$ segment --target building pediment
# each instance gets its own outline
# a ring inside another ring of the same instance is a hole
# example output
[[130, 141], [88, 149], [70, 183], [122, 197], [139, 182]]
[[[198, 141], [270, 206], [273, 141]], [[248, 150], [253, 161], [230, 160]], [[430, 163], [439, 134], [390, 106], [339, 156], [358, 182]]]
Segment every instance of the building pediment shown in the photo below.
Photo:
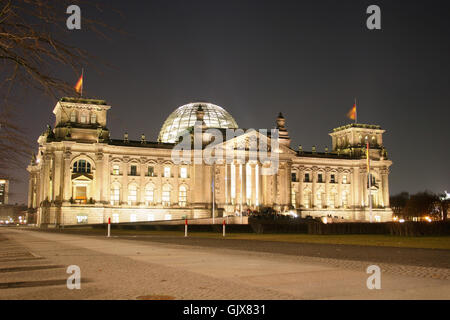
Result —
[[228, 140], [218, 145], [224, 150], [237, 150], [235, 151], [243, 150], [247, 151], [258, 150], [258, 148], [264, 149], [270, 152], [275, 152], [285, 154], [290, 154], [294, 155], [297, 153], [295, 151], [284, 145], [279, 143], [276, 150], [272, 150], [273, 147], [271, 138], [265, 135], [258, 131], [254, 130], [249, 130], [249, 131]]
[[85, 182], [91, 182], [93, 180], [93, 176], [92, 174], [82, 173], [75, 173], [73, 174], [72, 175], [72, 181]]

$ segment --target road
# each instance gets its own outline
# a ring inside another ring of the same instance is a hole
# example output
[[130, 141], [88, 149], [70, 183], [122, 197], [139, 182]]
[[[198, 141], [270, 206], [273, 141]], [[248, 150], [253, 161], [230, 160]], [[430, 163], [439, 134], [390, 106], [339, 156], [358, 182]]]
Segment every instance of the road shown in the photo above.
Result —
[[[301, 299], [450, 299], [450, 283], [449, 252], [445, 250], [374, 248], [353, 246], [269, 243], [258, 241], [196, 239], [156, 236], [134, 237], [107, 237], [47, 232], [26, 231], [9, 228], [0, 228], [0, 299], [188, 299], [201, 300], [266, 299], [270, 300]], [[366, 283], [369, 274], [365, 272], [369, 265], [378, 265], [381, 269], [381, 290], [368, 290]], [[65, 282], [70, 275], [66, 273], [67, 267], [73, 265], [79, 266], [81, 271], [81, 290], [69, 290]]]

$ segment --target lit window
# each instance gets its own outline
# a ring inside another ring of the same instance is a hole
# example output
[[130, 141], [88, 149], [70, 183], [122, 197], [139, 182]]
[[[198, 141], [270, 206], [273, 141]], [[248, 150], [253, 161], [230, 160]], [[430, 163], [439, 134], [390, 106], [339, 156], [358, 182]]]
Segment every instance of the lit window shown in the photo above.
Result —
[[170, 187], [169, 185], [165, 185], [163, 188], [162, 193], [162, 204], [165, 206], [170, 206], [170, 196], [171, 190], [170, 192]]
[[165, 167], [164, 168], [164, 177], [166, 178], [170, 178], [171, 174], [171, 168], [167, 166]]
[[182, 167], [181, 169], [180, 167], [180, 178], [185, 179], [187, 178], [187, 169], [186, 167]]
[[136, 214], [131, 214], [130, 217], [130, 222], [136, 222], [137, 221], [137, 217]]
[[145, 191], [145, 200], [147, 205], [152, 204], [154, 201], [154, 190], [153, 186], [148, 186]]
[[331, 208], [334, 208], [335, 207], [335, 203], [336, 195], [333, 191], [329, 196], [328, 202], [328, 206]]
[[120, 169], [119, 165], [113, 165], [113, 175], [119, 175], [120, 173]]
[[75, 162], [73, 166], [73, 173], [91, 173], [91, 164], [85, 160], [78, 160], [80, 161]]
[[96, 113], [92, 113], [91, 116], [91, 121], [90, 119], [91, 124], [96, 124], [97, 120], [97, 116]]
[[309, 192], [305, 192], [304, 195], [304, 207], [308, 209], [309, 207], [310, 209], [311, 203], [311, 193]]
[[155, 219], [154, 214], [148, 214], [147, 217], [147, 221], [154, 221]]
[[179, 191], [179, 205], [183, 207], [186, 206], [187, 200], [187, 190], [185, 186], [180, 186]]
[[317, 200], [317, 206], [320, 208], [322, 208], [322, 195], [319, 191], [316, 196]]
[[72, 122], [76, 122], [76, 113], [77, 112], [73, 111], [70, 116], [70, 121]]
[[87, 203], [87, 187], [85, 186], [76, 186], [75, 189], [76, 194], [75, 195], [75, 201], [78, 203], [83, 203], [83, 204]]
[[137, 202], [137, 186], [133, 184], [129, 186], [128, 191], [128, 202], [130, 205]]
[[87, 224], [88, 222], [88, 217], [86, 216], [77, 216], [77, 223], [80, 224]]
[[294, 208], [298, 207], [296, 205], [296, 193], [294, 189], [292, 187], [291, 196], [291, 203]]
[[113, 214], [112, 221], [112, 223], [119, 223], [119, 214]]
[[347, 207], [348, 205], [348, 193], [344, 191], [342, 195], [342, 203], [344, 207]]
[[170, 214], [166, 214], [165, 216], [165, 220], [172, 220], [172, 215]]
[[80, 120], [81, 123], [87, 123], [87, 117], [86, 113], [82, 112], [84, 113], [81, 113]]
[[155, 176], [154, 169], [154, 167], [153, 166], [149, 166], [148, 169], [148, 176], [153, 177]]
[[117, 185], [113, 185], [113, 187], [111, 189], [111, 203], [112, 205], [117, 204], [119, 204], [120, 198], [120, 187]]
[[347, 175], [343, 175], [342, 182], [343, 184], [347, 184]]

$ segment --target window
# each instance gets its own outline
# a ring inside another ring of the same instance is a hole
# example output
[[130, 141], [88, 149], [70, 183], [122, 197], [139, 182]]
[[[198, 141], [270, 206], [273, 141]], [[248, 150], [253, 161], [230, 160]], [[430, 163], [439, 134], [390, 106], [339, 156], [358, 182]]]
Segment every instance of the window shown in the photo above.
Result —
[[291, 178], [292, 182], [296, 182], [297, 181], [297, 177], [296, 173], [291, 173]]
[[78, 160], [80, 161], [75, 162], [73, 166], [73, 173], [91, 173], [91, 164], [85, 160]]
[[337, 193], [333, 192], [331, 193], [330, 193], [328, 201], [328, 207], [333, 208], [335, 207], [336, 195], [336, 194]]
[[154, 190], [153, 186], [147, 186], [146, 190], [145, 191], [145, 197], [146, 205], [150, 205], [150, 204], [154, 203]]
[[112, 223], [119, 223], [119, 214], [113, 214], [112, 221]]
[[335, 176], [334, 174], [331, 174], [330, 179], [330, 183], [336, 183]]
[[349, 206], [348, 205], [348, 194], [345, 190], [342, 195], [342, 205], [345, 207]]
[[81, 203], [83, 204], [87, 203], [87, 187], [85, 186], [76, 186], [75, 189], [76, 194], [75, 195], [75, 200], [77, 203]]
[[149, 166], [148, 169], [148, 176], [153, 177], [155, 176], [154, 168], [153, 166]]
[[170, 178], [171, 174], [171, 168], [167, 166], [165, 167], [164, 168], [164, 177], [166, 178]]
[[310, 174], [309, 173], [305, 173], [304, 182], [310, 182]]
[[319, 173], [321, 174], [318, 174], [318, 183], [323, 183], [323, 174]]
[[317, 207], [322, 208], [322, 193], [320, 192], [318, 192], [316, 196], [317, 202]]
[[148, 214], [147, 217], [147, 221], [154, 221], [155, 219], [154, 214]]
[[[371, 187], [377, 186], [376, 185], [376, 179], [374, 175], [370, 174], [370, 179]], [[369, 188], [369, 177], [367, 177], [367, 188]]]
[[81, 123], [87, 123], [87, 117], [86, 113], [82, 112], [84, 113], [81, 113], [80, 120]]
[[70, 117], [70, 122], [76, 122], [76, 111], [72, 111]]
[[291, 194], [291, 203], [294, 208], [298, 207], [296, 205], [296, 193], [294, 189], [292, 187]]
[[170, 186], [168, 185], [164, 185], [162, 192], [162, 204], [165, 206], [170, 206]]
[[91, 124], [96, 124], [97, 122], [97, 117], [96, 113], [92, 113], [91, 115], [91, 119], [90, 120]]
[[347, 184], [347, 175], [343, 175], [342, 179], [342, 183], [345, 184]]
[[187, 177], [187, 168], [185, 167], [181, 167], [180, 170], [180, 178], [186, 179]]
[[118, 165], [113, 165], [113, 175], [120, 175], [120, 166]]
[[180, 186], [179, 191], [179, 205], [183, 207], [186, 206], [187, 202], [187, 188], [184, 186]]
[[118, 185], [113, 185], [111, 189], [111, 205], [119, 204], [120, 198], [120, 186]]
[[310, 209], [311, 203], [311, 193], [309, 192], [305, 192], [304, 195], [304, 207], [308, 209], [309, 207]]
[[135, 165], [131, 165], [130, 170], [130, 176], [137, 176], [137, 166]]
[[166, 214], [165, 216], [165, 220], [172, 220], [172, 215], [170, 214]]
[[137, 202], [137, 186], [133, 184], [129, 186], [128, 191], [128, 203], [129, 205], [134, 204]]
[[381, 216], [378, 216], [378, 215], [374, 217], [376, 222], [381, 222]]
[[130, 222], [136, 222], [137, 221], [137, 217], [136, 214], [131, 214], [130, 217]]
[[88, 222], [88, 217], [86, 216], [77, 216], [77, 224], [87, 224]]

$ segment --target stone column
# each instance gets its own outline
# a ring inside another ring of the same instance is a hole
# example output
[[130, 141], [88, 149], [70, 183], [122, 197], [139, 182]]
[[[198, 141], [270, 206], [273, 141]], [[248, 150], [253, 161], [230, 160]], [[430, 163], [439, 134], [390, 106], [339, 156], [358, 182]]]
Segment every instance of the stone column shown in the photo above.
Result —
[[110, 161], [110, 156], [109, 154], [105, 154], [103, 155], [102, 176], [102, 190], [100, 198], [101, 203], [109, 203], [110, 201], [111, 185], [111, 172]]
[[104, 167], [103, 158], [103, 154], [101, 150], [98, 150], [96, 154], [95, 165], [94, 180], [93, 182], [94, 192], [92, 192], [93, 199], [97, 202], [101, 201], [101, 196], [103, 187], [103, 165]]
[[63, 202], [69, 202], [72, 196], [71, 181], [72, 175], [70, 166], [72, 155], [70, 151], [66, 151], [64, 154], [64, 158], [63, 173], [62, 177], [63, 179]]
[[251, 170], [251, 200], [252, 206], [256, 207], [256, 196], [257, 188], [256, 181], [257, 183], [256, 174], [256, 168], [255, 170], [256, 164], [252, 163], [250, 168]]
[[389, 169], [387, 168], [385, 168], [381, 170], [382, 186], [383, 203], [385, 207], [390, 207], [389, 190], [389, 186], [388, 179]]
[[304, 205], [303, 201], [304, 197], [303, 191], [304, 173], [304, 168], [302, 167], [300, 167], [298, 171], [298, 186], [299, 186], [298, 190], [298, 194], [297, 198], [298, 200], [297, 204], [299, 208], [302, 208]]
[[129, 159], [125, 157], [124, 156], [122, 167], [122, 174], [123, 178], [122, 183], [122, 187], [121, 202], [126, 203], [128, 203], [128, 181]]
[[54, 189], [54, 200], [59, 201], [63, 200], [62, 199], [62, 194], [61, 192], [62, 188], [61, 183], [63, 179], [62, 178], [64, 165], [63, 164], [63, 152], [60, 150], [56, 151], [55, 150], [54, 171], [53, 187]]
[[313, 168], [312, 173], [312, 182], [311, 199], [311, 206], [313, 210], [317, 205], [316, 186], [317, 182], [317, 168]]

